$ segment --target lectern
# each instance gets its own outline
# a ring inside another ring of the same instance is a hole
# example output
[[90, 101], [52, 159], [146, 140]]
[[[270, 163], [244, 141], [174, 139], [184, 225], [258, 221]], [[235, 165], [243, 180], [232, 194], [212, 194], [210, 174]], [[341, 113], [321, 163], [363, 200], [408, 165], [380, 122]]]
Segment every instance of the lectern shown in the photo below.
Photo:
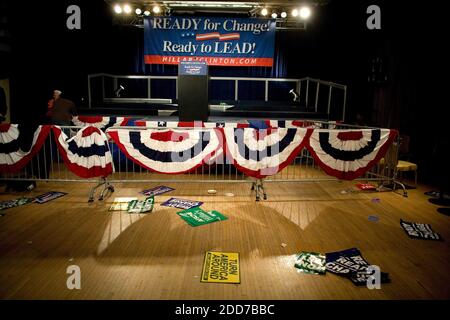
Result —
[[182, 121], [207, 121], [209, 116], [209, 107], [208, 88], [209, 82], [208, 67], [206, 63], [197, 61], [193, 62], [182, 62], [179, 64], [178, 79], [178, 98], [179, 120]]

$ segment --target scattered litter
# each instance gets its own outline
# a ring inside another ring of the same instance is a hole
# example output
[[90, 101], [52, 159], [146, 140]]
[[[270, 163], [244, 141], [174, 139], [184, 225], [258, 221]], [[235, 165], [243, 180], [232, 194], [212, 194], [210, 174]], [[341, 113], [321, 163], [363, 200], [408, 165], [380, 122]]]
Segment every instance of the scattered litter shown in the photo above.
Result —
[[127, 210], [128, 213], [142, 213], [151, 212], [153, 208], [154, 202], [154, 197], [153, 195], [149, 197], [142, 201], [138, 200], [133, 200], [129, 202]]
[[158, 186], [153, 188], [144, 190], [139, 193], [141, 193], [148, 196], [152, 195], [156, 196], [157, 195], [163, 194], [174, 190], [176, 189], [166, 186]]
[[382, 200], [378, 198], [375, 198], [371, 199], [371, 202], [374, 203], [380, 203], [381, 201]]
[[400, 223], [402, 227], [408, 235], [410, 237], [415, 239], [436, 240], [442, 240], [442, 238], [438, 233], [434, 232], [430, 225], [426, 224], [411, 222], [404, 221], [400, 218]]
[[379, 221], [379, 217], [374, 215], [369, 215], [368, 218], [369, 221], [373, 222], [377, 222]]
[[208, 190], [208, 194], [216, 194], [217, 192], [217, 191], [213, 189], [209, 189], [211, 190]]
[[214, 210], [207, 212], [199, 207], [195, 207], [182, 211], [176, 213], [190, 225], [193, 227], [199, 226], [213, 222], [227, 220], [228, 218], [219, 212]]
[[368, 183], [362, 183], [354, 185], [361, 190], [376, 190], [376, 186], [373, 185]]
[[171, 198], [165, 202], [160, 205], [164, 206], [171, 207], [182, 209], [189, 209], [195, 207], [197, 207], [203, 204], [203, 202], [176, 198]]
[[135, 197], [119, 197], [115, 198], [113, 203], [109, 209], [109, 211], [126, 211], [128, 208], [129, 201], [130, 202], [138, 199]]
[[[208, 250], [205, 254], [201, 278], [200, 282], [219, 283], [231, 283], [240, 284], [240, 272], [239, 257], [239, 253], [217, 252], [209, 252]], [[218, 274], [218, 266], [220, 266], [220, 277]]]
[[[326, 270], [339, 276], [347, 278], [356, 286], [365, 286], [369, 277], [374, 273], [369, 273], [367, 269], [370, 265], [362, 256], [360, 252], [357, 248], [353, 248], [345, 250], [326, 254]], [[390, 283], [389, 274], [381, 271], [381, 283]]]
[[339, 193], [343, 194], [347, 194], [348, 192], [345, 190], [343, 190]]
[[199, 276], [197, 275], [192, 276], [195, 278], [199, 278]]
[[326, 270], [326, 265], [325, 267], [326, 259], [325, 255], [319, 253], [313, 252], [302, 252], [296, 255], [296, 259], [295, 266], [300, 272], [312, 274], [325, 274]]
[[52, 191], [45, 193], [36, 197], [34, 201], [35, 203], [42, 204], [53, 200], [61, 197], [65, 195], [67, 195], [67, 193], [63, 192]]
[[234, 197], [234, 193], [225, 193], [225, 196], [230, 197]]
[[287, 248], [287, 244], [285, 243], [281, 243], [281, 247], [285, 248], [286, 246]]
[[70, 262], [74, 261], [74, 258], [70, 258], [69, 261]]
[[34, 198], [29, 198], [24, 197], [20, 198], [11, 200], [3, 201], [0, 202], [0, 211], [3, 210], [15, 207], [20, 206], [33, 202]]

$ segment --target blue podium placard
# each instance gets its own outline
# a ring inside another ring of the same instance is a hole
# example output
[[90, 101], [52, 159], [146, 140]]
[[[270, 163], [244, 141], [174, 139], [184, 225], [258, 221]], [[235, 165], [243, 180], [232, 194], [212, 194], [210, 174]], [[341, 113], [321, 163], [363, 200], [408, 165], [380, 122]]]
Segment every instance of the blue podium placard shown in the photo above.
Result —
[[207, 76], [208, 74], [208, 67], [206, 62], [194, 61], [184, 61], [179, 64], [179, 70], [178, 74], [181, 75]]

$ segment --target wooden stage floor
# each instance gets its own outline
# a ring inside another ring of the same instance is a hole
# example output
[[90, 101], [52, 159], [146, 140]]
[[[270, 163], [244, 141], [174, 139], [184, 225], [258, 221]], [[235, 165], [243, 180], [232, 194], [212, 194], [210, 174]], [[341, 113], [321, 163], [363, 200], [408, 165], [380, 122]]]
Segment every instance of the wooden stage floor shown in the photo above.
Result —
[[[427, 188], [410, 189], [408, 199], [392, 192], [370, 193], [360, 192], [341, 194], [342, 190], [352, 187], [354, 182], [277, 183], [267, 184], [268, 201], [256, 202], [248, 184], [219, 184], [165, 183], [177, 190], [157, 197], [154, 211], [149, 214], [132, 214], [107, 211], [114, 197], [139, 196], [139, 191], [158, 184], [115, 184], [115, 194], [101, 202], [87, 203], [88, 183], [38, 183], [38, 188], [30, 194], [37, 195], [52, 190], [69, 192], [66, 196], [45, 204], [31, 204], [2, 211], [6, 215], [0, 218], [0, 299], [450, 299], [450, 218], [439, 214], [423, 193]], [[294, 254], [301, 251], [329, 252], [351, 248], [358, 247], [366, 260], [389, 273], [393, 283], [382, 285], [381, 290], [370, 290], [365, 287], [356, 287], [348, 280], [329, 273], [323, 276], [298, 273], [294, 266]], [[239, 252], [241, 256], [241, 285], [200, 283], [200, 276], [204, 254], [208, 250]], [[218, 210], [230, 218], [225, 221], [194, 228], [189, 226], [175, 214], [177, 209], [160, 206], [162, 202], [173, 196], [204, 201], [204, 208]], [[446, 240], [441, 242], [410, 239], [399, 225], [400, 218], [410, 221], [428, 223]], [[68, 290], [66, 268], [70, 265], [78, 265], [81, 270], [81, 290]], [[4, 193], [0, 193], [0, 200], [14, 199], [27, 193]], [[368, 221], [368, 215], [379, 215], [379, 222]], [[207, 189], [217, 189], [217, 195], [208, 195]], [[225, 192], [234, 192], [234, 197], [225, 196]], [[372, 202], [372, 198], [380, 198], [380, 203]]]

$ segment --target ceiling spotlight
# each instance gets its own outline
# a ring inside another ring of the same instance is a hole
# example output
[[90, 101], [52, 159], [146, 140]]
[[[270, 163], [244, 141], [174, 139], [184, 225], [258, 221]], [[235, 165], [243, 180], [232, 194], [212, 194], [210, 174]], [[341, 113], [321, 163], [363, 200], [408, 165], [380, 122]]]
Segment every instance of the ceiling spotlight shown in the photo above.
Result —
[[131, 13], [132, 11], [132, 9], [130, 5], [129, 4], [125, 4], [123, 8], [123, 11], [127, 14]]
[[144, 13], [145, 16], [149, 16], [150, 15], [150, 11], [149, 10], [145, 10]]
[[159, 14], [161, 12], [161, 8], [160, 7], [156, 5], [157, 6], [154, 6], [152, 10], [155, 14]]
[[122, 13], [122, 9], [120, 5], [115, 5], [114, 8], [115, 13], [120, 14]]
[[264, 7], [261, 11], [261, 15], [263, 16], [267, 16], [268, 14], [268, 10], [265, 8]]
[[274, 19], [276, 19], [278, 15], [277, 14], [275, 11], [274, 13], [272, 13], [271, 17]]
[[286, 18], [287, 17], [287, 13], [283, 11], [281, 14], [281, 18]]
[[299, 13], [298, 9], [293, 9], [291, 14], [292, 14], [293, 17], [297, 17]]
[[310, 17], [311, 13], [311, 12], [310, 8], [305, 6], [306, 7], [302, 7], [299, 12], [301, 18], [304, 19], [308, 19]]
[[142, 10], [139, 8], [138, 7], [135, 11], [135, 12], [137, 15], [141, 15], [142, 14]]

